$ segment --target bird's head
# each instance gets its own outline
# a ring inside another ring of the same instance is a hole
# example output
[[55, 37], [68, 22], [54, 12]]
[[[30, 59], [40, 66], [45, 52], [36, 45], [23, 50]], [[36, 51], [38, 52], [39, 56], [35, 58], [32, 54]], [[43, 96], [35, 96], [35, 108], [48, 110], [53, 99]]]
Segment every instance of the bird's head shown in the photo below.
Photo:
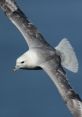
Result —
[[24, 54], [19, 57], [16, 61], [16, 65], [14, 71], [18, 70], [19, 69], [30, 69], [34, 68], [38, 66], [38, 58], [36, 53], [34, 52], [36, 51], [31, 50], [24, 53]]
[[14, 72], [18, 70], [19, 69], [24, 69], [28, 66], [25, 65], [27, 65], [27, 61], [28, 61], [26, 54], [27, 55], [26, 53], [20, 56], [20, 57], [16, 59], [16, 64], [14, 69], [13, 70]]

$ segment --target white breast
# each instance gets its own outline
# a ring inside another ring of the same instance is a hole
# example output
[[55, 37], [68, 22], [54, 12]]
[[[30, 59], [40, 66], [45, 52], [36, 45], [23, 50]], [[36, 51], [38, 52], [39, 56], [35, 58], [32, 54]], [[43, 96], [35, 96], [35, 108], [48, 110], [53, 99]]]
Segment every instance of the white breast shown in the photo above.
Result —
[[29, 50], [27, 53], [27, 63], [32, 66], [37, 66], [38, 64], [39, 59], [37, 53], [33, 50]]

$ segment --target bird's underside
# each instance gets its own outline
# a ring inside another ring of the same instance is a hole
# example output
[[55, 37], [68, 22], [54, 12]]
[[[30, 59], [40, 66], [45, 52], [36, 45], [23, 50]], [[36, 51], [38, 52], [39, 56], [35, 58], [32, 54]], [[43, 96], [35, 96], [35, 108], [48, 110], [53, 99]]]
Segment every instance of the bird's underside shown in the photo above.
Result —
[[[17, 59], [16, 64], [16, 69], [43, 69], [50, 77], [53, 82], [56, 86], [62, 98], [67, 106], [74, 117], [82, 117], [82, 101], [77, 93], [73, 90], [68, 81], [66, 77], [66, 73], [64, 69], [62, 68], [64, 67], [72, 71], [77, 72], [78, 66], [78, 64], [77, 59], [73, 50], [70, 44], [65, 40], [55, 49], [49, 44], [45, 41], [43, 36], [42, 35], [37, 29], [28, 19], [20, 9], [16, 3], [15, 0], [0, 0], [0, 6], [3, 11], [4, 11], [7, 16], [11, 21], [19, 30], [24, 37], [29, 47], [29, 50]], [[70, 55], [74, 57], [71, 57], [72, 62], [71, 63], [67, 62], [70, 60]], [[66, 43], [68, 47], [61, 47], [64, 46]], [[64, 59], [62, 59], [63, 57], [61, 56], [65, 56]], [[66, 53], [65, 53], [64, 49], [65, 50], [66, 48]], [[69, 52], [68, 54], [67, 56], [67, 52]], [[65, 58], [65, 62], [64, 60]]]

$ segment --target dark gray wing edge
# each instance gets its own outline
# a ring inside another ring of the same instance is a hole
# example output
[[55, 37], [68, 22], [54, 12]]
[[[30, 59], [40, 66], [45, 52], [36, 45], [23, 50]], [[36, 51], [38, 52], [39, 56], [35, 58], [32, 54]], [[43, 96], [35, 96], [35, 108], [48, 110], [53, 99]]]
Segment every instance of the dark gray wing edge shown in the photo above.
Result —
[[45, 45], [45, 46], [49, 46], [49, 44], [47, 43], [42, 35], [37, 29], [28, 19], [18, 6], [16, 2], [14, 1], [16, 0], [0, 0], [0, 6], [3, 11], [4, 11], [7, 16], [15, 26], [16, 26], [23, 36], [27, 43], [30, 48], [35, 47], [41, 47]]
[[41, 65], [41, 69], [42, 67], [43, 69], [49, 76], [53, 82], [56, 86], [62, 98], [70, 111], [72, 113], [73, 117], [82, 117], [82, 101], [78, 94], [73, 90], [68, 81], [65, 74], [63, 74], [62, 70], [61, 72], [61, 67], [59, 70], [54, 67], [55, 65], [54, 66], [54, 61], [52, 60], [50, 61], [45, 63]]

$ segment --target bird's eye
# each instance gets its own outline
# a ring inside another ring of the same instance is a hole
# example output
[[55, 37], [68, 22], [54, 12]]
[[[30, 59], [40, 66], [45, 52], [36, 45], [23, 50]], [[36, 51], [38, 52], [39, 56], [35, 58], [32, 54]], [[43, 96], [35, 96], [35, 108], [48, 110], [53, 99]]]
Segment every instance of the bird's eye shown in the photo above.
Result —
[[20, 62], [23, 63], [24, 63], [24, 61]]

